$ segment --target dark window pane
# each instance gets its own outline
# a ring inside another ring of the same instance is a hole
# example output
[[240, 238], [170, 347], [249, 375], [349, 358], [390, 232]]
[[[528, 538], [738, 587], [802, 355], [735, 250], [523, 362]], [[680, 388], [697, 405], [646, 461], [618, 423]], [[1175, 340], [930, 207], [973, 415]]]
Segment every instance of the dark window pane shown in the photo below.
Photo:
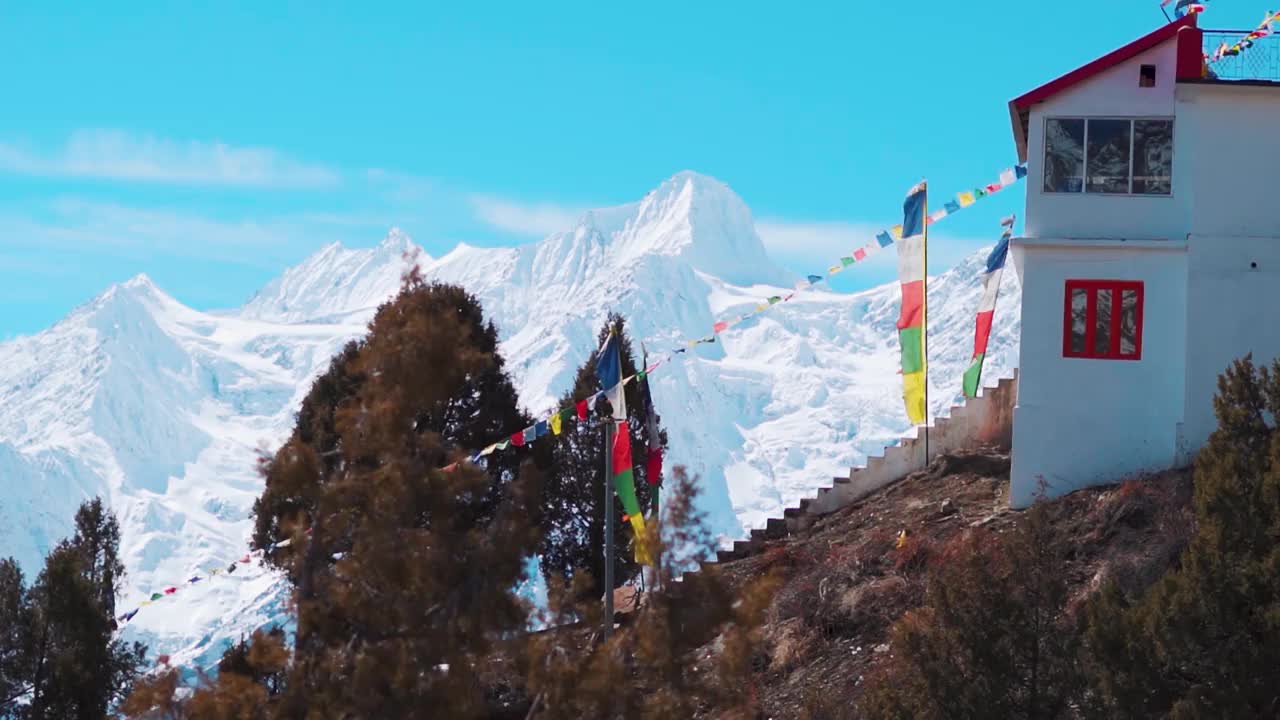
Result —
[[1044, 192], [1080, 192], [1083, 186], [1084, 164], [1084, 120], [1076, 119], [1049, 119], [1046, 123]]
[[1095, 329], [1094, 354], [1099, 355], [1106, 355], [1111, 354], [1111, 327], [1113, 291], [1109, 289], [1096, 290], [1096, 306]]
[[1070, 347], [1072, 354], [1085, 355], [1086, 347], [1087, 311], [1088, 292], [1081, 288], [1073, 288], [1071, 292], [1071, 314], [1072, 318]]
[[1088, 123], [1088, 159], [1086, 193], [1128, 193], [1130, 169], [1130, 139], [1131, 123], [1127, 120], [1104, 120], [1090, 119]]
[[1136, 120], [1134, 124], [1133, 167], [1134, 165], [1133, 194], [1156, 194], [1167, 195], [1171, 193], [1172, 158], [1173, 150], [1173, 122], [1168, 120]]
[[1136, 354], [1137, 340], [1137, 329], [1138, 295], [1136, 290], [1127, 290], [1122, 290], [1120, 341], [1120, 355], [1131, 356]]

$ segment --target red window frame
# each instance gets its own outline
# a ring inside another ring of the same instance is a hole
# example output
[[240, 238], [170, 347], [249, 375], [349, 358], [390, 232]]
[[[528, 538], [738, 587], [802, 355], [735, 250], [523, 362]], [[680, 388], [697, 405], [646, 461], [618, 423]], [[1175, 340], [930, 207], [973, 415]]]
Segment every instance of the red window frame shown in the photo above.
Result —
[[[1140, 281], [1069, 279], [1065, 282], [1063, 341], [1063, 356], [1069, 358], [1125, 360], [1141, 360], [1142, 350], [1144, 303], [1144, 283]], [[1134, 291], [1136, 295], [1135, 335], [1133, 353], [1121, 354], [1122, 293], [1127, 290]], [[1072, 296], [1074, 290], [1084, 290], [1087, 294], [1087, 303], [1084, 352], [1075, 352], [1072, 348], [1073, 319], [1072, 314]], [[1097, 305], [1099, 295], [1105, 292], [1111, 292], [1111, 304], [1110, 347], [1106, 353], [1096, 353]]]

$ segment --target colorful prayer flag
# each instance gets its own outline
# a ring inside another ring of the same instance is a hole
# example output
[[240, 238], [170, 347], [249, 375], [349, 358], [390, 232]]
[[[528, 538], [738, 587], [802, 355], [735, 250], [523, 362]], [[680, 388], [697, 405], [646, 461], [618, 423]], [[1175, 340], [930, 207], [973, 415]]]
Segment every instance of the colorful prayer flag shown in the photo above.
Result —
[[958, 204], [962, 208], [967, 207], [976, 201], [972, 192], [962, 192], [957, 195]]
[[611, 458], [614, 475], [614, 489], [621, 501], [624, 510], [635, 534], [635, 558], [638, 563], [651, 565], [652, 561], [644, 542], [645, 534], [645, 523], [638, 501], [635, 488], [631, 452], [631, 442], [628, 422], [624, 419], [617, 424]]
[[959, 204], [953, 201], [948, 201], [950, 202], [945, 203], [944, 207], [948, 215], [959, 211], [961, 208]]
[[807, 277], [808, 281], [811, 285], [819, 283], [823, 279], [822, 276], [816, 275], [808, 275]]
[[879, 247], [887, 247], [895, 241], [888, 231], [883, 231], [875, 236]]
[[535, 428], [535, 437], [543, 437], [549, 433], [549, 427], [548, 422], [544, 420], [536, 423]]
[[724, 321], [719, 321], [713, 324], [713, 333], [720, 333], [724, 331], [728, 328], [728, 323]]
[[909, 420], [914, 426], [926, 423], [927, 341], [926, 337], [927, 275], [927, 183], [923, 181], [910, 190], [904, 204], [903, 238], [898, 248], [898, 269], [902, 292], [900, 315], [897, 325], [901, 348], [901, 368], [904, 386], [903, 396]]
[[963, 390], [966, 397], [976, 397], [981, 380], [981, 375], [990, 334], [1003, 270], [1007, 256], [1009, 243], [1012, 235], [1012, 221], [1006, 223], [1001, 221], [1005, 228], [999, 241], [989, 255], [982, 275], [983, 293], [978, 309], [975, 327], [974, 349], [970, 364], [963, 376]]
[[857, 249], [854, 253], [854, 257], [856, 261], [862, 261], [866, 256], [866, 251], [863, 249]]
[[855, 263], [855, 261], [853, 257], [843, 257], [839, 259], [845, 268]]
[[586, 399], [579, 401], [575, 404], [575, 408], [578, 419], [585, 421], [588, 415], [588, 402]]
[[562, 417], [561, 412], [557, 412], [550, 417], [549, 422], [552, 433], [557, 436], [561, 435], [562, 429]]
[[1014, 184], [1018, 181], [1014, 169], [1010, 168], [1001, 172], [999, 178], [1002, 186], [1009, 186]]
[[518, 447], [523, 447], [525, 444], [524, 432], [522, 431], [511, 435], [510, 440], [511, 445]]

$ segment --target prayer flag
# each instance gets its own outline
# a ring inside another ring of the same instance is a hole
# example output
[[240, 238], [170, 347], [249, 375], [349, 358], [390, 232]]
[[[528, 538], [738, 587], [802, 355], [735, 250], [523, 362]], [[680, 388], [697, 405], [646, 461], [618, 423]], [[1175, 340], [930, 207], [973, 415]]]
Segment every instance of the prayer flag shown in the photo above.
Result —
[[903, 236], [903, 225], [895, 225], [890, 231], [892, 235], [895, 240], [901, 240]]
[[1028, 172], [1026, 165], [1020, 165], [1022, 164], [1014, 166], [1015, 176], [1018, 179], [1022, 179], [1026, 177]]
[[893, 243], [894, 241], [893, 237], [886, 231], [881, 231], [876, 237], [879, 247], [887, 247]]
[[533, 442], [537, 438], [536, 430], [536, 426], [529, 426], [523, 430], [523, 441], [526, 445]]
[[176, 593], [177, 587], [172, 587], [165, 588], [163, 592], [166, 595], [170, 595]]
[[853, 257], [842, 257], [840, 259], [843, 266], [847, 267], [853, 264], [855, 261]]
[[153, 593], [150, 597], [150, 601], [154, 602], [155, 601], [160, 599], [164, 596], [163, 595], [162, 593]]
[[904, 401], [910, 422], [915, 426], [926, 422], [927, 342], [926, 336], [927, 276], [927, 183], [923, 181], [910, 190], [904, 204], [903, 238], [898, 248], [898, 270], [902, 293], [900, 316], [897, 324], [901, 348], [901, 368], [904, 386]]
[[948, 201], [950, 202], [945, 203], [944, 207], [948, 215], [959, 211], [961, 209], [959, 204], [953, 201]]
[[1013, 169], [1009, 168], [1001, 172], [999, 179], [1002, 186], [1009, 186], [1014, 184], [1017, 182], [1017, 178]]
[[596, 371], [602, 389], [612, 408], [614, 420], [623, 420], [627, 417], [621, 367], [620, 340], [612, 326], [597, 356]]
[[562, 416], [560, 411], [551, 416], [549, 421], [551, 430], [554, 435], [559, 436], [562, 431]]
[[536, 423], [535, 428], [535, 437], [543, 437], [549, 433], [549, 427], [548, 422], [544, 420]]
[[510, 442], [512, 446], [518, 447], [522, 447], [525, 445], [524, 432], [523, 431], [512, 434], [510, 438]]
[[728, 323], [724, 321], [719, 321], [713, 324], [713, 332], [718, 333], [725, 331], [728, 327]]
[[1000, 239], [989, 255], [982, 276], [983, 292], [978, 309], [975, 327], [974, 349], [970, 364], [963, 376], [963, 390], [966, 397], [976, 397], [981, 381], [981, 374], [993, 321], [1003, 269], [1005, 265], [1014, 219], [1010, 217], [1001, 222], [1004, 228]]
[[769, 305], [775, 304], [781, 301], [781, 296], [772, 296], [768, 298]]
[[822, 276], [816, 275], [808, 275], [807, 277], [809, 284], [817, 284], [823, 279]]
[[580, 400], [575, 405], [576, 414], [579, 420], [586, 420], [588, 415], [588, 400]]
[[960, 207], [967, 207], [975, 202], [974, 193], [966, 191], [967, 192], [962, 192], [957, 195], [957, 200]]
[[612, 466], [614, 474], [614, 489], [621, 501], [624, 510], [635, 534], [635, 558], [638, 563], [651, 565], [652, 561], [644, 542], [645, 532], [645, 523], [638, 501], [635, 488], [631, 452], [631, 441], [628, 421], [624, 420], [618, 422], [612, 450]]
[[854, 257], [856, 261], [862, 261], [866, 256], [866, 251], [863, 249], [857, 249], [854, 253]]

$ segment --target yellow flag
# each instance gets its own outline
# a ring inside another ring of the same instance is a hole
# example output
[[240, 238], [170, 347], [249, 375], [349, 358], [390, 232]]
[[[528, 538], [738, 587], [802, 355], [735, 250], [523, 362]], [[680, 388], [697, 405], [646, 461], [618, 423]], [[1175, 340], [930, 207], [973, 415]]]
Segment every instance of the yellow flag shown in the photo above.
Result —
[[562, 431], [562, 417], [560, 412], [557, 412], [550, 417], [550, 427], [554, 435], [560, 435]]
[[903, 229], [902, 225], [895, 225], [891, 230], [892, 235], [894, 239], [899, 240], [903, 239], [902, 238]]
[[958, 203], [962, 208], [967, 207], [976, 201], [972, 192], [967, 191], [965, 192], [958, 193], [957, 198]]

